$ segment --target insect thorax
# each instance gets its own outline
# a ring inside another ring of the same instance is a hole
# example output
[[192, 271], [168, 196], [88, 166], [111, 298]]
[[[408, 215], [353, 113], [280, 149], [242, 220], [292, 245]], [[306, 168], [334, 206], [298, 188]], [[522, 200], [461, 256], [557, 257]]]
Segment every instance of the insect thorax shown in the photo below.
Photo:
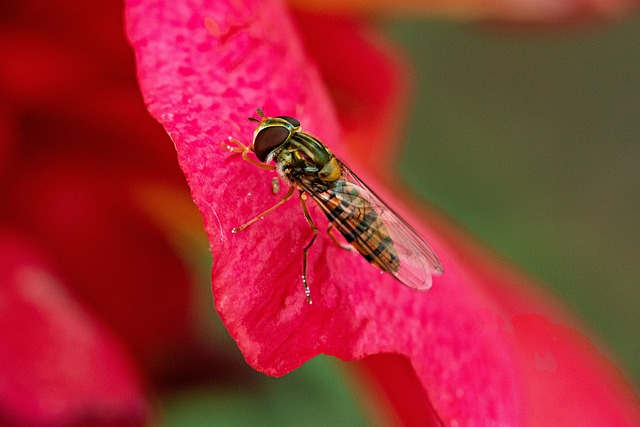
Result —
[[290, 181], [294, 181], [304, 179], [319, 179], [318, 175], [330, 162], [335, 161], [333, 155], [324, 144], [308, 134], [301, 132], [296, 132], [280, 147], [274, 153], [273, 160], [276, 164], [281, 175]]

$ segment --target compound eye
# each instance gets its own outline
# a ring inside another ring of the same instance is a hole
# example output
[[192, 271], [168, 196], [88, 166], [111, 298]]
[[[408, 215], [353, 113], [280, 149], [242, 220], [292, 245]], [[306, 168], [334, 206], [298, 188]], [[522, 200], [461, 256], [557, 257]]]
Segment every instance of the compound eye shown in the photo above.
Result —
[[254, 151], [257, 157], [261, 162], [265, 162], [267, 155], [284, 143], [290, 137], [290, 132], [288, 128], [284, 126], [271, 126], [263, 129], [255, 136], [254, 143]]
[[300, 123], [297, 119], [289, 116], [278, 116], [276, 117], [285, 120], [295, 127], [300, 127], [301, 124]]

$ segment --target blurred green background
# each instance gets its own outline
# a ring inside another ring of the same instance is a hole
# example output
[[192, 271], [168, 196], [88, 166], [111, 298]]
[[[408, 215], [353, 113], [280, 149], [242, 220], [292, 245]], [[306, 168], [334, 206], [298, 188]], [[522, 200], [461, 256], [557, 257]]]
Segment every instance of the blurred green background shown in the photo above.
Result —
[[416, 91], [400, 167], [401, 174], [416, 193], [454, 217], [487, 244], [542, 281], [572, 308], [621, 363], [637, 387], [640, 381], [640, 25], [637, 20], [613, 25], [556, 32], [534, 31], [519, 33], [439, 22], [393, 22], [388, 26], [391, 36], [402, 43], [415, 66]]
[[[437, 21], [396, 20], [383, 22], [391, 38], [404, 47], [407, 57], [414, 63], [415, 81], [414, 103], [404, 135], [405, 143], [398, 170], [407, 183], [420, 197], [454, 217], [489, 246], [529, 272], [573, 309], [625, 370], [634, 386], [640, 384], [640, 293], [637, 267], [640, 256], [640, 71], [640, 21], [560, 32], [533, 31], [521, 34]], [[248, 368], [210, 306], [208, 253], [206, 263], [202, 267], [201, 324], [218, 328], [207, 332], [247, 373], [242, 381], [184, 390], [162, 397], [160, 426], [199, 426], [222, 425], [247, 426], [349, 426], [376, 425], [374, 415], [365, 407], [357, 389], [352, 388], [342, 362], [320, 356], [282, 379], [269, 378]]]

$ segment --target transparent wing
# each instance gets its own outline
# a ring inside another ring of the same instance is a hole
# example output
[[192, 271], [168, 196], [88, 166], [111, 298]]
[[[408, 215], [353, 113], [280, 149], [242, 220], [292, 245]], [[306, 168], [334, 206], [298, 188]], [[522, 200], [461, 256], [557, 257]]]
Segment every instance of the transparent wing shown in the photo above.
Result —
[[431, 287], [432, 275], [444, 272], [442, 266], [434, 252], [412, 227], [388, 206], [345, 165], [341, 163], [342, 177], [327, 190], [325, 184], [317, 186], [312, 182], [298, 183], [318, 204], [336, 228], [368, 261], [392, 275], [403, 284], [416, 290], [426, 290]]

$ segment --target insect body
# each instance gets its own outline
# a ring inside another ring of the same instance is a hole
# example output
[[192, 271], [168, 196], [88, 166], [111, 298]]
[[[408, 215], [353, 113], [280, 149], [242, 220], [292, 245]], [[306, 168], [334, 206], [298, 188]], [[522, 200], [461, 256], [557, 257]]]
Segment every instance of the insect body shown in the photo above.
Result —
[[[370, 263], [390, 274], [406, 286], [418, 290], [427, 290], [432, 284], [431, 274], [441, 274], [443, 270], [438, 258], [425, 241], [399, 216], [390, 208], [344, 164], [338, 160], [324, 144], [314, 137], [302, 131], [298, 120], [289, 116], [267, 117], [258, 109], [261, 120], [249, 119], [260, 123], [254, 133], [253, 144], [247, 147], [236, 139], [229, 137], [230, 144], [222, 143], [229, 150], [240, 153], [245, 160], [264, 169], [277, 171], [291, 186], [283, 198], [274, 206], [241, 226], [234, 229], [234, 233], [242, 230], [286, 202], [298, 189], [304, 215], [313, 231], [313, 237], [304, 249], [302, 279], [308, 302], [311, 303], [309, 287], [307, 281], [307, 266], [308, 252], [317, 235], [317, 229], [310, 216], [305, 200], [310, 197], [316, 202], [330, 221], [328, 231], [331, 238], [338, 243], [331, 231], [334, 226], [354, 248]], [[250, 152], [254, 152], [259, 162], [248, 156]]]

